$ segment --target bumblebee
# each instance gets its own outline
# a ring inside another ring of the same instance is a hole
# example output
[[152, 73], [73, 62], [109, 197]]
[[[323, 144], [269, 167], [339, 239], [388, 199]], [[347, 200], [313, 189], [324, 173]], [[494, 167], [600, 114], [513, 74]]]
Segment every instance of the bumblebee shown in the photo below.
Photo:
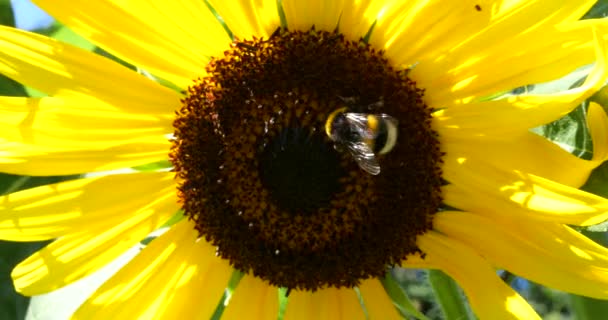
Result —
[[348, 107], [344, 107], [335, 110], [328, 117], [325, 124], [325, 131], [329, 138], [334, 142], [334, 146], [339, 150], [344, 149], [348, 150], [358, 164], [360, 168], [373, 175], [379, 174], [381, 170], [376, 156], [380, 154], [385, 154], [392, 150], [396, 144], [398, 132], [398, 121], [394, 118], [386, 114], [378, 114], [358, 113], [348, 112]]

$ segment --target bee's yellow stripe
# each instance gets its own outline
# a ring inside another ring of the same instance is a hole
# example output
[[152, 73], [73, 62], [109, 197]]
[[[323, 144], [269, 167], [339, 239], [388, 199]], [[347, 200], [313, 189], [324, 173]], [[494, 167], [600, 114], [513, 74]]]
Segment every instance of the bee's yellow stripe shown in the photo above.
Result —
[[371, 114], [367, 116], [367, 124], [369, 128], [373, 132], [377, 131], [378, 129], [379, 122], [377, 117], [375, 115], [371, 115]]
[[334, 118], [339, 114], [343, 113], [349, 108], [345, 107], [342, 107], [344, 108], [340, 108], [333, 111], [328, 117], [325, 124], [325, 130], [327, 135], [331, 138], [332, 135], [331, 128]]
[[[375, 133], [377, 132], [379, 125], [379, 121], [377, 117], [374, 115], [370, 114], [368, 115], [367, 116], [367, 126], [370, 131], [370, 132]], [[373, 137], [369, 139], [364, 139], [364, 141], [371, 150], [375, 150], [375, 137]]]

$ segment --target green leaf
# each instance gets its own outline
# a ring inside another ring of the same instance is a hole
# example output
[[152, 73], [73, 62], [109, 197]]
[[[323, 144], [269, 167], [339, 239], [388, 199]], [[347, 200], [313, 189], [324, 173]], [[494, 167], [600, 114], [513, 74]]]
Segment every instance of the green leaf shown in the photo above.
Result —
[[11, 4], [11, 0], [0, 0], [0, 25], [3, 25], [13, 27], [15, 26], [15, 22], [14, 15]]
[[0, 96], [14, 96], [19, 97], [28, 96], [24, 86], [13, 80], [3, 75], [0, 75]]
[[76, 179], [80, 177], [80, 175], [61, 176], [35, 177], [31, 177], [15, 175], [12, 174], [0, 173], [0, 195], [2, 195], [14, 192], [39, 186], [61, 182]]
[[375, 20], [368, 30], [366, 34], [363, 36], [361, 40], [366, 44], [368, 44], [373, 31], [374, 30], [377, 23], [377, 20]]
[[211, 317], [212, 320], [221, 320], [224, 311], [229, 301], [234, 290], [238, 285], [244, 275], [245, 274], [235, 269], [232, 274], [230, 279], [229, 279], [227, 287], [225, 292], [223, 296], [222, 296], [214, 313]]
[[380, 280], [385, 290], [393, 302], [398, 311], [403, 315], [411, 315], [419, 319], [424, 320], [428, 320], [428, 318], [419, 311], [416, 308], [404, 290], [400, 286], [389, 271], [384, 278]]
[[234, 35], [228, 26], [223, 18], [219, 14], [212, 5], [209, 0], [204, 1], [206, 5], [211, 12], [222, 26], [227, 33], [231, 40], [234, 40]]
[[606, 315], [608, 315], [608, 304], [606, 301], [593, 299], [591, 298], [574, 295], [571, 295], [571, 305], [574, 315], [574, 319], [581, 320], [590, 320], [605, 319]]
[[583, 190], [603, 197], [608, 199], [608, 162], [605, 162], [594, 170], [592, 172], [589, 178], [585, 184], [580, 188]]
[[280, 27], [286, 29], [288, 25], [287, 24], [286, 16], [284, 11], [283, 6], [282, 0], [278, 0], [276, 1], [277, 5], [278, 13], [280, 20]]
[[474, 319], [471, 314], [463, 294], [454, 280], [440, 270], [428, 270], [429, 281], [435, 293], [436, 299], [442, 310], [445, 319], [460, 319], [458, 320]]
[[131, 70], [136, 71], [137, 71], [137, 68], [131, 64], [111, 54], [103, 49], [99, 47], [97, 47], [92, 51], [95, 53], [99, 55], [109, 59], [122, 65]]
[[587, 113], [585, 104], [575, 109], [565, 116], [555, 121], [535, 129], [533, 131], [545, 137], [561, 146], [575, 155], [584, 159], [591, 159], [593, 152], [593, 146], [586, 122]]
[[59, 23], [55, 22], [47, 26], [46, 26], [32, 30], [32, 32], [47, 36], [47, 37], [51, 37], [54, 33], [58, 32], [58, 30], [64, 26]]
[[[166, 222], [158, 229], [160, 230], [164, 228], [169, 228], [178, 222], [185, 218], [183, 210], [180, 209]], [[158, 230], [157, 230], [139, 242], [144, 246], [148, 245], [159, 236]]]
[[596, 2], [596, 3], [581, 19], [601, 18], [605, 17], [608, 13], [608, 0], [600, 0]]
[[24, 243], [0, 241], [0, 282], [3, 284], [0, 288], [0, 319], [24, 319], [30, 299], [19, 294], [15, 291], [10, 274], [13, 268], [20, 262], [33, 253], [45, 246], [49, 242], [38, 242]]

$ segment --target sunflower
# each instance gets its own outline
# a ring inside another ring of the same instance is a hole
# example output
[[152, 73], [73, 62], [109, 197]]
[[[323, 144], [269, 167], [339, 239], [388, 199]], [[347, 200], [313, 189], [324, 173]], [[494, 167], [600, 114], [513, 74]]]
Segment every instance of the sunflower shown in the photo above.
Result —
[[[461, 285], [475, 313], [482, 319], [539, 318], [528, 303], [495, 274], [499, 268], [554, 288], [599, 299], [608, 299], [608, 251], [569, 227], [594, 225], [608, 219], [608, 200], [577, 189], [608, 156], [608, 119], [599, 105], [590, 106], [588, 123], [595, 153], [591, 160], [580, 159], [530, 130], [562, 117], [596, 92], [607, 80], [606, 20], [578, 20], [596, 1], [274, 1], [109, 1], [39, 0], [35, 3], [66, 25], [121, 60], [123, 64], [43, 36], [7, 27], [0, 27], [0, 73], [49, 95], [41, 98], [1, 97], [0, 172], [39, 176], [106, 172], [98, 175], [12, 193], [0, 200], [0, 238], [15, 241], [55, 240], [19, 264], [11, 274], [18, 292], [32, 296], [57, 289], [93, 273], [158, 229], [167, 229], [94, 293], [76, 312], [74, 318], [210, 318], [235, 269], [243, 274], [223, 315], [227, 318], [276, 318], [279, 308], [278, 293], [288, 297], [285, 319], [358, 318], [388, 319], [400, 317], [379, 280], [394, 266], [440, 269]], [[549, 94], [500, 95], [516, 87], [553, 80], [587, 64], [593, 66], [581, 86]], [[388, 144], [385, 134], [365, 136], [359, 128], [375, 130], [387, 119], [396, 120], [396, 140], [386, 153], [375, 149]], [[149, 164], [164, 168], [113, 175], [110, 171]], [[348, 133], [337, 140], [324, 131], [343, 129]], [[348, 117], [361, 120], [354, 129]], [[327, 121], [338, 114], [344, 122]]]

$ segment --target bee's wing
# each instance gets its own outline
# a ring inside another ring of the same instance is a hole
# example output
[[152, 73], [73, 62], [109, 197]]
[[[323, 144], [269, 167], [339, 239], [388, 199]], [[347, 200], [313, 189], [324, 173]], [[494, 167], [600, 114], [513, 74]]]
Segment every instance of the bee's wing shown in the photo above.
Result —
[[348, 149], [360, 168], [373, 175], [378, 175], [380, 172], [380, 166], [373, 152], [367, 144], [361, 141], [359, 142], [349, 142], [345, 144]]
[[349, 113], [351, 112], [345, 114], [345, 116], [348, 121], [349, 126], [357, 132], [362, 139], [374, 139], [376, 133], [370, 130], [368, 124], [368, 114], [362, 113]]
[[[369, 115], [364, 113], [346, 113], [345, 116], [347, 119], [350, 126], [357, 131], [358, 134], [364, 139], [375, 139], [379, 132], [377, 131], [373, 131], [369, 129]], [[398, 125], [398, 120], [395, 118], [387, 114], [374, 114], [374, 116], [385, 121], [390, 125], [396, 128]]]
[[395, 127], [398, 127], [398, 120], [395, 118], [387, 114], [375, 114], [375, 116], [384, 120], [389, 123]]

